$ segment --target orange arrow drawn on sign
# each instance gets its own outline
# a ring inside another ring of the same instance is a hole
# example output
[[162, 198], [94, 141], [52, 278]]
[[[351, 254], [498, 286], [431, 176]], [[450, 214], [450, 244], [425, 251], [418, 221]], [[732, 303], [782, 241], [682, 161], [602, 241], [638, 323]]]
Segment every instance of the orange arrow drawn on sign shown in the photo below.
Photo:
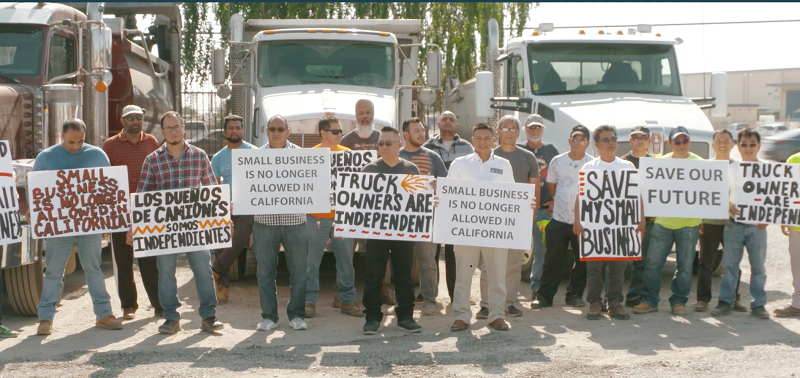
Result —
[[424, 190], [426, 186], [427, 179], [421, 176], [413, 175], [406, 175], [406, 176], [401, 183], [401, 187], [408, 193], [414, 193], [418, 190]]

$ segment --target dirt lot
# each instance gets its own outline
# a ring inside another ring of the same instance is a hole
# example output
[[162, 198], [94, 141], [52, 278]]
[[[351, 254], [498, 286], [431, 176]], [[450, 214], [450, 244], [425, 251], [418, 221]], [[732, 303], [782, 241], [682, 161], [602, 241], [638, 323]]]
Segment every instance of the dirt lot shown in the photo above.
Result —
[[[420, 334], [408, 334], [397, 328], [394, 316], [388, 316], [378, 336], [362, 336], [363, 319], [344, 316], [330, 306], [334, 281], [333, 258], [325, 257], [317, 318], [307, 319], [309, 331], [295, 331], [290, 328], [282, 306], [279, 327], [270, 333], [254, 331], [260, 316], [253, 266], [243, 281], [232, 283], [229, 303], [218, 307], [218, 316], [226, 328], [218, 336], [199, 332], [200, 319], [195, 310], [198, 303], [191, 273], [184, 259], [178, 270], [179, 292], [185, 305], [181, 307], [183, 332], [169, 336], [156, 334], [160, 319], [155, 319], [146, 298], [140, 295], [137, 319], [126, 322], [123, 331], [95, 330], [90, 298], [80, 269], [67, 278], [67, 293], [56, 316], [52, 337], [35, 336], [36, 318], [15, 316], [6, 305], [3, 309], [5, 325], [22, 332], [18, 339], [0, 340], [0, 376], [29, 377], [56, 377], [245, 376], [357, 376], [462, 377], [491, 375], [514, 376], [664, 376], [671, 373], [686, 376], [800, 376], [800, 319], [757, 319], [741, 312], [719, 319], [691, 310], [686, 317], [675, 317], [668, 312], [669, 280], [675, 261], [667, 262], [662, 289], [661, 313], [633, 315], [630, 321], [584, 319], [588, 307], [577, 309], [564, 306], [563, 285], [552, 308], [537, 311], [529, 310], [529, 286], [522, 285], [523, 317], [509, 319], [513, 329], [508, 332], [489, 331], [486, 320], [474, 321], [470, 332], [455, 334], [448, 331], [453, 319], [448, 306], [444, 316], [416, 316], [424, 331]], [[789, 304], [791, 285], [787, 240], [776, 226], [769, 226], [768, 283], [769, 311]], [[103, 256], [107, 284], [117, 316], [121, 315], [109, 256]], [[288, 273], [281, 273], [278, 278], [280, 303], [288, 301]], [[744, 301], [749, 301], [749, 264], [745, 261], [741, 290]], [[364, 255], [356, 258], [359, 300], [362, 294]], [[446, 286], [441, 279], [439, 300], [447, 302]], [[477, 274], [473, 280], [473, 298], [477, 298]], [[714, 278], [715, 296], [721, 279]], [[696, 302], [693, 291], [689, 304]]]

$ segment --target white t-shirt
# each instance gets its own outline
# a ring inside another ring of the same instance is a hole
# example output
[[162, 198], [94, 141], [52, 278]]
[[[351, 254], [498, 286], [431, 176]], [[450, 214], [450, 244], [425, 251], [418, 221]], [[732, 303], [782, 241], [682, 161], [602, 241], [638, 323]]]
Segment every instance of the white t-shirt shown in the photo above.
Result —
[[556, 184], [556, 190], [554, 200], [554, 204], [553, 219], [565, 223], [574, 224], [574, 208], [579, 186], [579, 173], [585, 164], [595, 158], [586, 153], [582, 159], [575, 161], [570, 158], [567, 151], [553, 158], [549, 166], [547, 182]]
[[583, 170], [592, 169], [612, 171], [613, 170], [636, 170], [636, 169], [632, 162], [616, 157], [614, 161], [610, 162], [605, 162], [599, 157], [598, 157], [584, 164], [582, 168]]
[[484, 163], [476, 152], [472, 154], [457, 158], [451, 164], [447, 177], [451, 178], [475, 180], [486, 181], [507, 182], [514, 183], [513, 171], [510, 163], [507, 159], [497, 156], [493, 152]]

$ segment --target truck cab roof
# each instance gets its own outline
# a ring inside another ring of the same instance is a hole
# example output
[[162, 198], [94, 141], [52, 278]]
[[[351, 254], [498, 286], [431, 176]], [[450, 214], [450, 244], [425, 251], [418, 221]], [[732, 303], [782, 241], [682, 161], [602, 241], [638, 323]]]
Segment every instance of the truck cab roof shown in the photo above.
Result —
[[53, 3], [0, 3], [0, 23], [7, 24], [22, 24], [45, 25], [66, 19], [74, 21], [85, 21], [87, 18], [85, 14], [72, 7], [66, 5]]
[[594, 34], [588, 34], [584, 35], [576, 34], [570, 34], [563, 32], [541, 35], [529, 35], [511, 39], [509, 43], [522, 43], [526, 44], [535, 43], [594, 43], [602, 44], [615, 43], [638, 44], [652, 44], [675, 45], [679, 43], [675, 40], [661, 37], [636, 35]]

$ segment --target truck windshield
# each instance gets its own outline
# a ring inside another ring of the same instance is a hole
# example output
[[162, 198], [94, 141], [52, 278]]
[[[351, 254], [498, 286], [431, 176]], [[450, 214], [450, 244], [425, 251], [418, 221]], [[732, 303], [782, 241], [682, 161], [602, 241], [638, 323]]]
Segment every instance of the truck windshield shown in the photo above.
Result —
[[667, 95], [681, 95], [677, 66], [673, 46], [669, 45], [645, 44], [549, 43], [528, 45], [530, 76], [534, 93], [539, 95], [576, 93], [625, 92]]
[[259, 45], [258, 62], [258, 74], [260, 85], [267, 86], [328, 83], [389, 88], [394, 85], [394, 45], [356, 41], [316, 40], [295, 40], [286, 41], [263, 42]]
[[37, 26], [15, 25], [0, 25], [0, 72], [4, 76], [8, 77], [31, 76], [38, 76], [40, 72], [41, 55], [44, 50], [44, 33], [43, 28]]

